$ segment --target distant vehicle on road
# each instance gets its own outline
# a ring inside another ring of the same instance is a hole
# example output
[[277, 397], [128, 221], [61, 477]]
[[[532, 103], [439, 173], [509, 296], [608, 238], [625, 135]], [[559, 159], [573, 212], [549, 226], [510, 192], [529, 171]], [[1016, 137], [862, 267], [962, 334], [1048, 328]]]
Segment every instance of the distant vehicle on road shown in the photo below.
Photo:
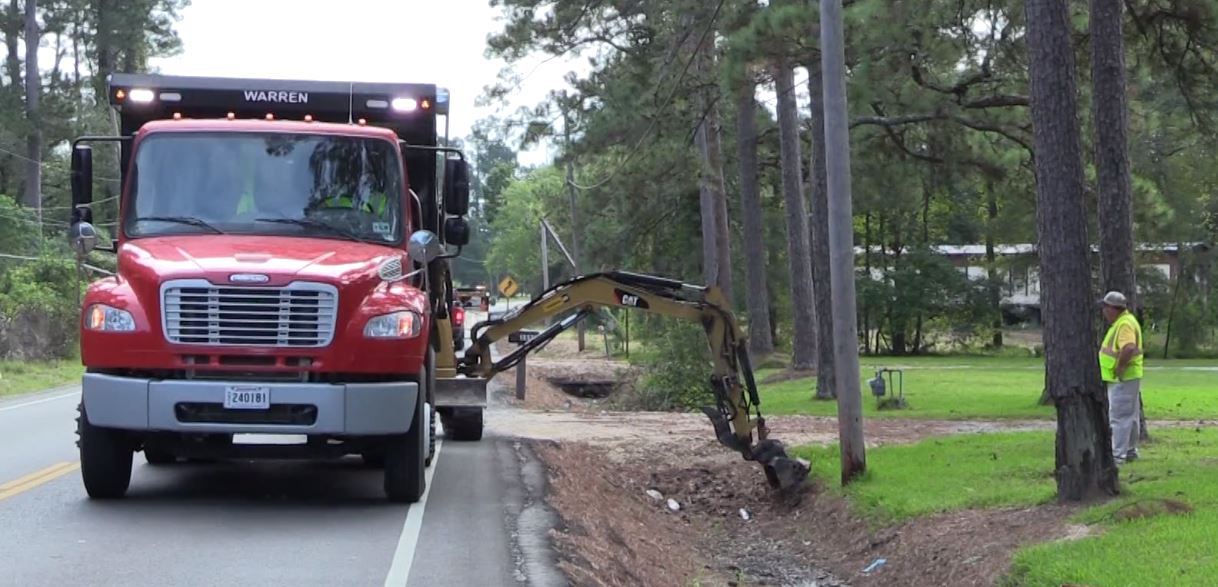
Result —
[[460, 303], [461, 307], [468, 308], [476, 308], [484, 312], [488, 311], [493, 302], [491, 295], [484, 284], [472, 287], [459, 287], [455, 288], [455, 297]]

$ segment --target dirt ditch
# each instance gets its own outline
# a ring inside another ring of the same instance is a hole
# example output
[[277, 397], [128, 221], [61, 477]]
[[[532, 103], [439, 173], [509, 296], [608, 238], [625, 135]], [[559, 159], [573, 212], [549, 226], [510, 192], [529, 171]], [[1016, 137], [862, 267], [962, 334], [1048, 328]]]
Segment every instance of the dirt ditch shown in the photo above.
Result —
[[[562, 388], [586, 382], [610, 382], [625, 378], [622, 365], [602, 359], [530, 358], [527, 394], [523, 401], [513, 398], [515, 377], [504, 373], [491, 386], [502, 408], [487, 412], [490, 433], [525, 439], [546, 465], [550, 480], [548, 500], [563, 521], [552, 537], [563, 571], [571, 584], [600, 586], [741, 585], [922, 585], [977, 586], [994, 584], [1008, 569], [1010, 557], [1020, 545], [1085, 536], [1087, 528], [1068, 525], [1069, 510], [1058, 506], [973, 510], [931, 516], [880, 529], [853, 515], [843, 499], [820, 487], [810, 487], [797, 504], [776, 501], [766, 486], [759, 467], [726, 450], [714, 440], [709, 422], [700, 414], [611, 411], [604, 397], [581, 397]], [[954, 421], [875, 419], [864, 422], [868, 445], [914, 442], [932, 436], [1010, 430], [1052, 430], [1053, 421]], [[767, 418], [773, 436], [790, 445], [836, 443], [837, 419], [811, 416], [775, 416]]]

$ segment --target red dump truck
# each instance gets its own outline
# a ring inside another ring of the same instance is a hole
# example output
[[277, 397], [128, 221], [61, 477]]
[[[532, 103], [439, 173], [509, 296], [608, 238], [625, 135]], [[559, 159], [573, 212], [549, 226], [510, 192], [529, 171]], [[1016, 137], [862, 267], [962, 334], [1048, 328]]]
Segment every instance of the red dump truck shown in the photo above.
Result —
[[[71, 239], [79, 252], [104, 249], [117, 254], [117, 274], [90, 283], [81, 308], [81, 356], [86, 369], [77, 424], [83, 483], [91, 498], [121, 498], [129, 487], [134, 453], [142, 452], [149, 464], [162, 465], [184, 459], [331, 458], [355, 455], [384, 470], [384, 490], [390, 501], [413, 502], [421, 497], [434, 446], [437, 412], [452, 440], [480, 440], [486, 381], [456, 375], [452, 321], [453, 289], [447, 262], [468, 242], [468, 165], [437, 131], [439, 117], [448, 117], [448, 93], [434, 85], [205, 78], [114, 74], [108, 82], [108, 100], [118, 113], [119, 135], [82, 137], [73, 142]], [[120, 168], [98, 174], [121, 178], [120, 221], [110, 242], [100, 242], [92, 221], [94, 144], [117, 145]], [[249, 435], [293, 435], [297, 443], [246, 443]]]

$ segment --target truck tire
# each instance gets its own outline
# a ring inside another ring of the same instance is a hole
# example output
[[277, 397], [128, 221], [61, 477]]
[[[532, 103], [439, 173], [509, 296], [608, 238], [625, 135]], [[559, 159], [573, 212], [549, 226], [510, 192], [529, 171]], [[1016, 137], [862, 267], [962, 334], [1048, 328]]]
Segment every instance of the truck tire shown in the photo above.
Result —
[[374, 448], [363, 451], [360, 455], [365, 466], [372, 468], [380, 468], [384, 467], [385, 461], [385, 452], [384, 448]]
[[[422, 389], [416, 400], [410, 428], [407, 433], [388, 437], [385, 445], [384, 480], [384, 490], [389, 501], [399, 503], [415, 503], [421, 498], [426, 488], [425, 472], [429, 448], [428, 428], [425, 424], [427, 402], [425, 401], [427, 391]], [[419, 379], [425, 387], [432, 367], [426, 364], [424, 376]]]
[[456, 441], [480, 441], [483, 433], [483, 408], [453, 408], [442, 414], [446, 437]]
[[90, 498], [97, 499], [113, 499], [123, 497], [129, 487], [133, 462], [133, 448], [129, 439], [122, 431], [94, 426], [89, 422], [83, 403], [78, 406], [78, 442], [83, 483]]

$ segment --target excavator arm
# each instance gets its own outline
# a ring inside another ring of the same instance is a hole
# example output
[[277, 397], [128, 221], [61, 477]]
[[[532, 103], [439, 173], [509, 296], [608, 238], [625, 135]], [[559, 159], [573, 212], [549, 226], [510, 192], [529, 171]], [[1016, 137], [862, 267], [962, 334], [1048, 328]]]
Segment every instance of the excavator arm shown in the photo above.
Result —
[[[471, 333], [472, 343], [457, 365], [458, 372], [469, 377], [487, 379], [514, 366], [527, 354], [542, 347], [558, 335], [601, 307], [628, 308], [700, 323], [707, 335], [713, 366], [710, 385], [715, 405], [703, 407], [721, 443], [763, 466], [770, 486], [787, 492], [799, 487], [807, 477], [809, 467], [802, 461], [788, 457], [781, 443], [769, 438], [746, 347], [746, 339], [717, 288], [700, 286], [660, 277], [623, 272], [608, 272], [585, 276], [555, 285], [535, 299], [504, 316], [474, 325]], [[528, 340], [496, 363], [491, 357], [491, 345], [545, 320], [566, 314], [563, 318]]]

